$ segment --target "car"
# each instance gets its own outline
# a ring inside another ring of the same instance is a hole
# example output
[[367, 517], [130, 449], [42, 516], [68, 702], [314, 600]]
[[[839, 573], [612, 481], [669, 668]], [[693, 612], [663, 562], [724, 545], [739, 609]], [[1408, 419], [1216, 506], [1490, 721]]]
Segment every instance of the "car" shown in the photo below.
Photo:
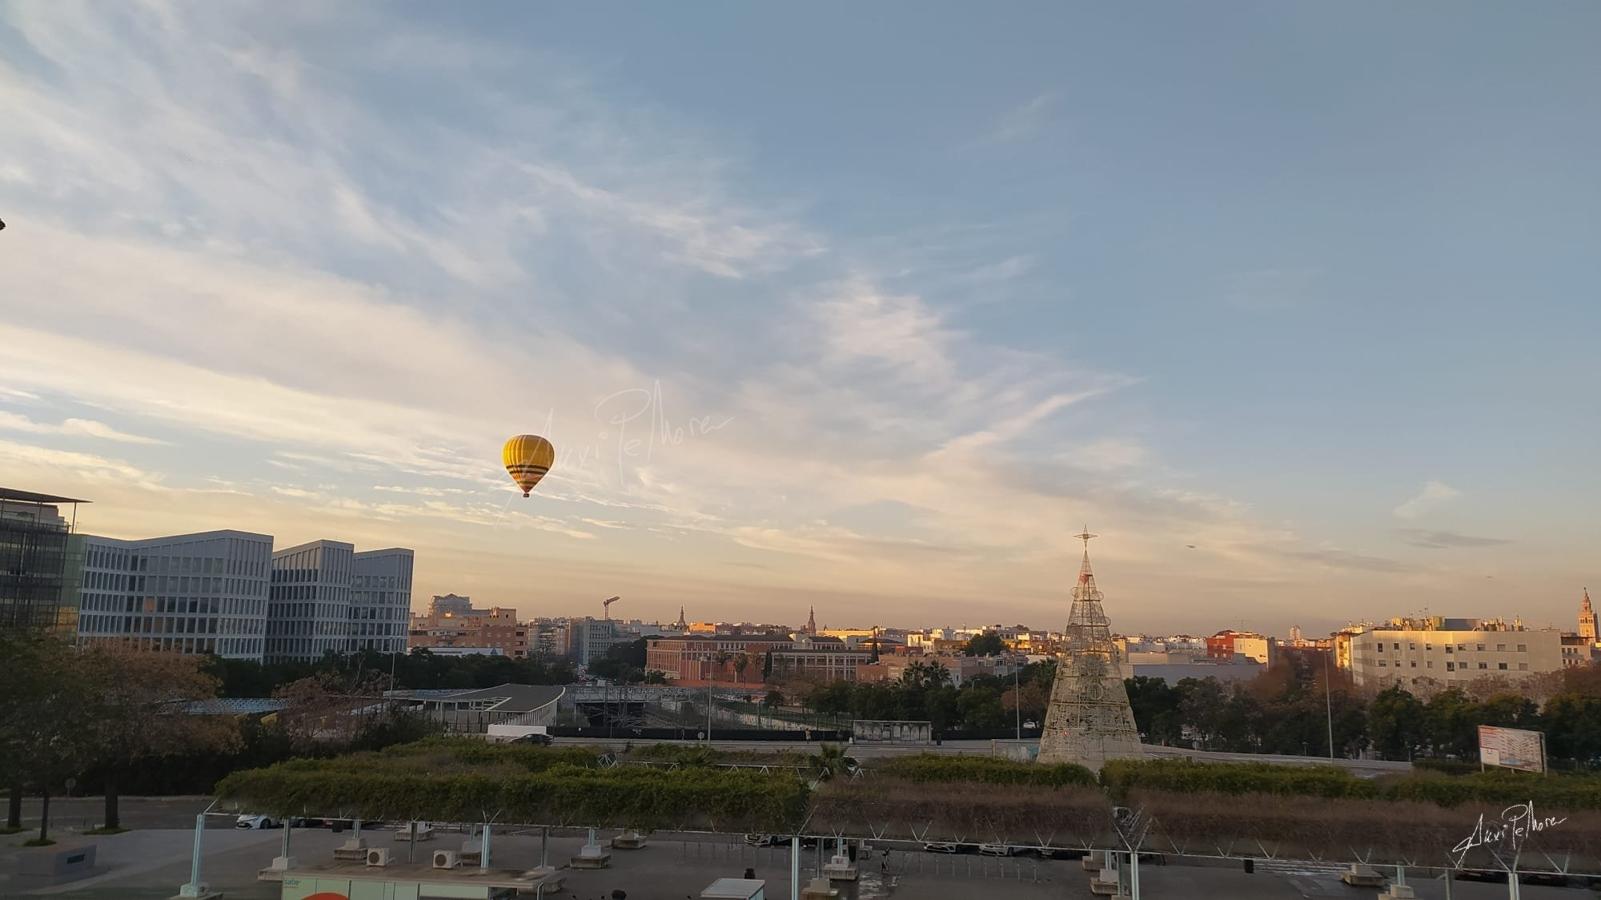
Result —
[[776, 835], [761, 833], [747, 833], [742, 836], [745, 844], [752, 846], [761, 847], [777, 845], [778, 841]]
[[546, 746], [551, 746], [553, 743], [553, 738], [549, 734], [539, 733], [530, 733], [513, 739], [510, 743], [523, 745]]
[[981, 843], [978, 848], [978, 852], [982, 855], [996, 856], [1000, 856], [1004, 857], [1012, 855], [1013, 849], [1010, 845], [999, 843]]
[[959, 845], [955, 843], [945, 842], [924, 842], [923, 847], [924, 851], [936, 853], [954, 854], [959, 852]]
[[267, 815], [249, 814], [242, 814], [237, 817], [235, 824], [235, 829], [269, 829], [282, 826], [282, 820], [276, 820]]

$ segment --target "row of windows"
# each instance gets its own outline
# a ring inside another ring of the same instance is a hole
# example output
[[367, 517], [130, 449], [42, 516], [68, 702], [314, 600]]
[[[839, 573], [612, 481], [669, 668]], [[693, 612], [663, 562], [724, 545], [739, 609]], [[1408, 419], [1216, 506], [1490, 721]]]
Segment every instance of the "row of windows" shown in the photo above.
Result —
[[[1446, 671], [1468, 671], [1471, 665], [1466, 662], [1459, 663], [1448, 661], [1444, 664]], [[1509, 663], [1500, 661], [1497, 665], [1497, 670], [1509, 670]], [[1518, 665], [1518, 671], [1529, 671], [1529, 664], [1521, 661]], [[1489, 664], [1485, 662], [1479, 662], [1476, 667], [1480, 670], [1488, 670]], [[1379, 659], [1376, 663], [1377, 667], [1387, 667], [1387, 662]], [[1418, 668], [1417, 661], [1410, 661], [1410, 668]], [[1433, 668], [1433, 661], [1426, 661], [1426, 668]], [[1398, 660], [1394, 665], [1397, 669], [1402, 667], [1402, 663]]]
[[[1460, 643], [1453, 648], [1453, 644], [1443, 644], [1445, 653], [1452, 653], [1454, 649], [1460, 652], [1468, 652], [1468, 644]], [[1505, 643], [1496, 643], [1495, 652], [1507, 652], [1509, 645]], [[1516, 644], [1516, 652], [1528, 652], [1528, 644]], [[1484, 643], [1477, 643], [1474, 650], [1484, 652], [1488, 646]], [[1376, 652], [1383, 652], [1385, 647], [1383, 642], [1376, 642]], [[1416, 643], [1408, 643], [1407, 650], [1416, 652], [1417, 648]], [[1424, 643], [1425, 651], [1432, 651], [1435, 646], [1431, 643]], [[1401, 647], [1400, 642], [1392, 642], [1393, 649], [1399, 651]]]
[[143, 597], [97, 594], [86, 594], [79, 605], [86, 611], [120, 612], [212, 614], [261, 616], [265, 614], [266, 601], [260, 598], [206, 597], [195, 598], [175, 597]]
[[263, 633], [265, 623], [260, 620], [225, 618], [205, 618], [182, 616], [124, 616], [89, 614], [79, 616], [79, 631], [86, 634], [223, 634], [238, 635]]
[[267, 573], [266, 553], [264, 548], [259, 559], [247, 559], [236, 556], [187, 556], [167, 555], [157, 551], [138, 552], [105, 547], [91, 546], [85, 556], [85, 568], [144, 573], [232, 575], [265, 577]]

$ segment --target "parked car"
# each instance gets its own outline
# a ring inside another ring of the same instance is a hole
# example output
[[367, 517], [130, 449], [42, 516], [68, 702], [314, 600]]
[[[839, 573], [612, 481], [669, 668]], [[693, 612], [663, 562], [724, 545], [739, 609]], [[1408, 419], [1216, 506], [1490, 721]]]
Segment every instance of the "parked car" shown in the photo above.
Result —
[[981, 855], [1000, 856], [1004, 857], [1012, 855], [1013, 849], [1010, 845], [998, 843], [983, 843], [978, 846], [978, 851]]
[[314, 828], [329, 827], [330, 821], [318, 818], [292, 817], [286, 819], [260, 814], [242, 814], [237, 817], [235, 825], [236, 829], [269, 829], [283, 827], [286, 823], [294, 828]]
[[548, 734], [536, 733], [532, 733], [514, 738], [510, 743], [514, 744], [544, 746], [551, 746], [553, 743], [553, 737]]
[[746, 833], [743, 837], [744, 842], [748, 845], [757, 847], [772, 846], [776, 846], [779, 842], [777, 836], [771, 834], [759, 833]]
[[959, 845], [955, 843], [945, 842], [927, 842], [923, 844], [923, 849], [927, 852], [954, 854], [960, 851]]

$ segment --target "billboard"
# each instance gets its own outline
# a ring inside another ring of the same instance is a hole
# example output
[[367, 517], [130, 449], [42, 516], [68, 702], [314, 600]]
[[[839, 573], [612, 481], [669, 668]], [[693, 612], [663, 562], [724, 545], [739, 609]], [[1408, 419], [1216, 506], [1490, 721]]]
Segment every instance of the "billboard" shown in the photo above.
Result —
[[866, 720], [859, 719], [853, 720], [852, 729], [853, 739], [855, 743], [872, 742], [912, 743], [927, 744], [932, 743], [932, 730], [930, 721], [876, 720]]
[[1479, 745], [1482, 764], [1534, 772], [1545, 772], [1544, 733], [1534, 731], [1481, 725], [1479, 729]]

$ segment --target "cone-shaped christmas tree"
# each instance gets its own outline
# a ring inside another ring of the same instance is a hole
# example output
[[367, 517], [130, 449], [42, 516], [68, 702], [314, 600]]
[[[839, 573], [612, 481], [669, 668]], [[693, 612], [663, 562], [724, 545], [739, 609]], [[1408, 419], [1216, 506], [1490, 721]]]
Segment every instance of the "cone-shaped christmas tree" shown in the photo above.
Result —
[[1112, 639], [1087, 552], [1088, 540], [1095, 536], [1086, 531], [1077, 536], [1086, 543], [1079, 579], [1073, 590], [1065, 653], [1059, 658], [1040, 745], [1039, 761], [1043, 763], [1076, 763], [1097, 772], [1107, 759], [1141, 758], [1143, 754], [1123, 678], [1120, 652]]

